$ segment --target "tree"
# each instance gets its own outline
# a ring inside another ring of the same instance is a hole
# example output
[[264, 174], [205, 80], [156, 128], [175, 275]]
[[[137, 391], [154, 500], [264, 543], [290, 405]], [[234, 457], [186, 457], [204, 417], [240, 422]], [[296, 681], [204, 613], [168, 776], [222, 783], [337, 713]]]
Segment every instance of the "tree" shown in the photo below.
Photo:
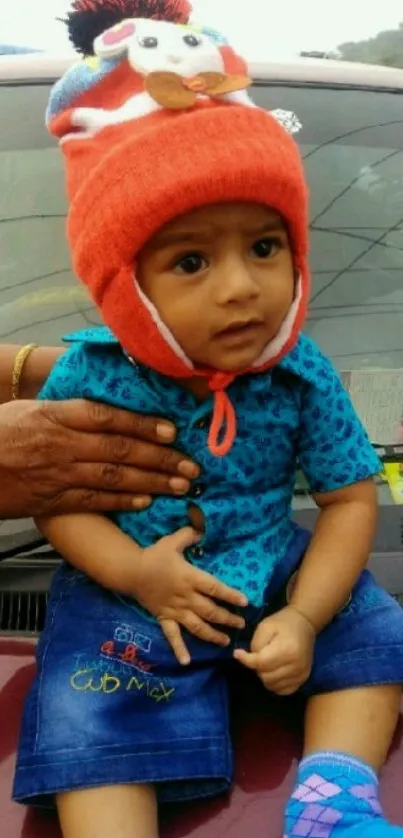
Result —
[[387, 30], [381, 32], [373, 38], [357, 42], [349, 42], [342, 44], [339, 48], [342, 60], [349, 61], [383, 65], [400, 68], [403, 68], [403, 21], [396, 30]]

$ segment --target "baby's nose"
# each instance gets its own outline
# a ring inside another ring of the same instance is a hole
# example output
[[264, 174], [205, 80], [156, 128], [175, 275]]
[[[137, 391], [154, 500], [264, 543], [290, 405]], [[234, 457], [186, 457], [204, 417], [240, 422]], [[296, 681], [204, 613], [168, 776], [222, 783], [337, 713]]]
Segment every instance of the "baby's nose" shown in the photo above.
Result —
[[167, 58], [170, 63], [176, 64], [180, 64], [182, 61], [182, 57], [181, 55], [172, 53], [167, 55]]

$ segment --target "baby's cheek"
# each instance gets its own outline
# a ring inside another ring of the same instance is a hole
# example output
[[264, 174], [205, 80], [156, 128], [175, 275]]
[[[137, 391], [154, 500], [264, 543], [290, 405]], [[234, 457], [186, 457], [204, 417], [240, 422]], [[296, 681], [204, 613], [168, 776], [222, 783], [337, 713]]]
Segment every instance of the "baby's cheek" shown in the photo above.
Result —
[[183, 325], [180, 331], [176, 336], [176, 340], [183, 350], [188, 358], [196, 364], [208, 364], [210, 361], [209, 357], [210, 343], [205, 331], [204, 324], [200, 322], [201, 318], [193, 317], [188, 323]]
[[167, 304], [166, 311], [166, 324], [184, 350], [191, 354], [191, 350], [196, 351], [204, 346], [208, 329], [207, 325], [208, 321], [208, 309], [205, 302], [201, 301], [196, 294], [193, 296], [186, 294], [178, 299], [173, 299]]
[[277, 330], [280, 326], [292, 305], [294, 298], [294, 283], [289, 281], [288, 277], [283, 277], [270, 289], [266, 295], [266, 309], [270, 324]]

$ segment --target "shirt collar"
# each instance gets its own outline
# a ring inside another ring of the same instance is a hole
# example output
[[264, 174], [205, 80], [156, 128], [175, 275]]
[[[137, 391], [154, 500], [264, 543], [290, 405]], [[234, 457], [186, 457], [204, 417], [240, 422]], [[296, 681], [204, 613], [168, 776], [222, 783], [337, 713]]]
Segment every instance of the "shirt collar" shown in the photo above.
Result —
[[[314, 342], [307, 336], [301, 333], [295, 346], [278, 364], [276, 368], [290, 373], [309, 384], [314, 384], [321, 389], [326, 389], [332, 377], [332, 367], [324, 363], [324, 357]], [[89, 345], [102, 347], [111, 346], [119, 346], [119, 341], [107, 326], [100, 326], [86, 329], [66, 335], [63, 340], [68, 343], [82, 343]], [[253, 388], [254, 380], [258, 388], [262, 378], [271, 377], [272, 369], [265, 372], [248, 375]], [[164, 378], [158, 374], [154, 374], [152, 379]]]

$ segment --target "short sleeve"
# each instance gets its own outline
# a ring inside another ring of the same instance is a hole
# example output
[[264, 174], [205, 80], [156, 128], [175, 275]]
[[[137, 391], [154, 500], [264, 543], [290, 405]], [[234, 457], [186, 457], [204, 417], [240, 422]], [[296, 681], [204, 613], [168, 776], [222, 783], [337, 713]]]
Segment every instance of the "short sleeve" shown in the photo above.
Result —
[[317, 382], [304, 383], [301, 404], [301, 420], [298, 451], [299, 463], [313, 493], [329, 492], [346, 487], [380, 473], [382, 465], [355, 410], [338, 374], [329, 360], [322, 356]]
[[85, 351], [82, 344], [77, 343], [71, 347], [58, 359], [40, 392], [37, 397], [40, 400], [51, 400], [55, 401], [73, 399], [81, 396], [82, 392], [84, 373], [86, 368]]

